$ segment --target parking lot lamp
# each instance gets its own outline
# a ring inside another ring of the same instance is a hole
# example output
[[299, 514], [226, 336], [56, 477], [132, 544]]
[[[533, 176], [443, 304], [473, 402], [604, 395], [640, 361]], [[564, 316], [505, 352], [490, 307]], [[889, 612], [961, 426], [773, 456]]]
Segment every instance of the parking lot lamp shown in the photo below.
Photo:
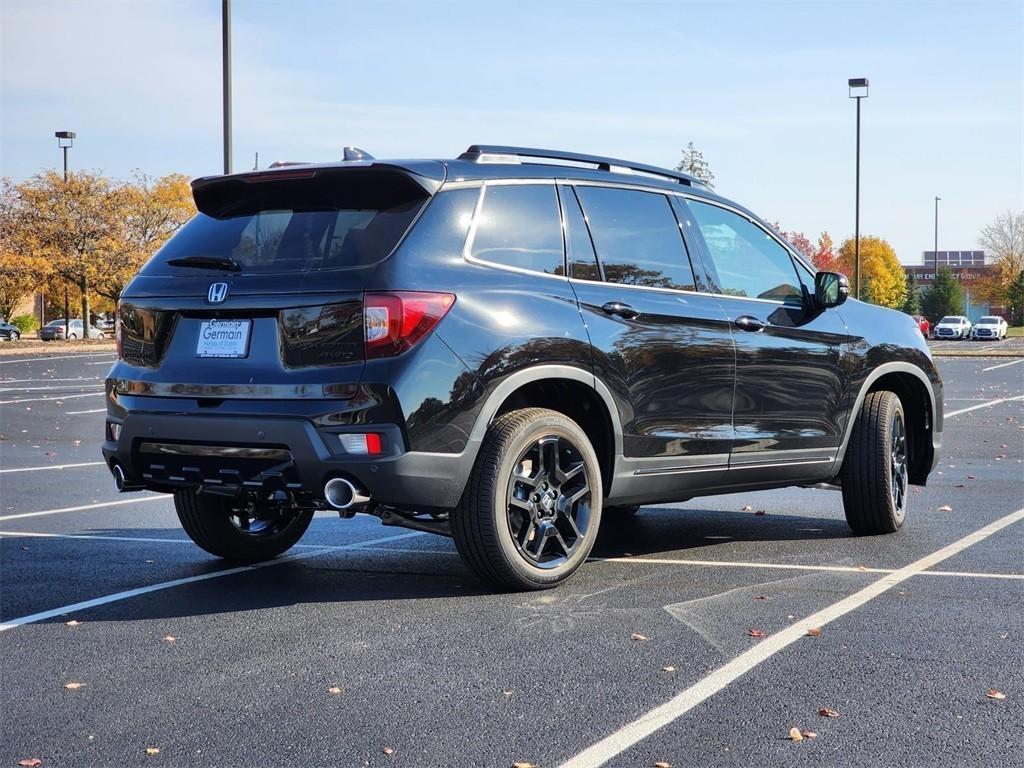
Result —
[[852, 78], [848, 80], [849, 98], [856, 99], [856, 155], [855, 188], [855, 258], [854, 285], [855, 297], [861, 299], [861, 265], [859, 231], [860, 189], [860, 131], [861, 99], [868, 97], [868, 88], [869, 82], [867, 78]]
[[934, 201], [935, 205], [934, 226], [934, 239], [933, 262], [933, 281], [935, 274], [937, 272], [938, 246], [938, 224], [939, 208], [938, 204], [941, 199], [939, 196], [935, 196]]
[[[63, 150], [63, 168], [65, 188], [69, 180], [68, 157], [69, 149], [73, 146], [73, 142], [76, 137], [75, 132], [69, 131], [58, 131], [54, 133], [58, 141], [58, 146]], [[69, 299], [67, 282], [65, 278], [64, 285], [64, 299], [65, 341], [70, 340], [69, 327]]]

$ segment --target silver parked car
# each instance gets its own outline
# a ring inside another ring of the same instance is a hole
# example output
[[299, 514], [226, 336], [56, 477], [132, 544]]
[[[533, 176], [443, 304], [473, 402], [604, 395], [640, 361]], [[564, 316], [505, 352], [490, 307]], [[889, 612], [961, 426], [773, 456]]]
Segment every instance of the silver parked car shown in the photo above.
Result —
[[[38, 336], [42, 341], [63, 340], [65, 336], [65, 319], [56, 319], [39, 329]], [[67, 320], [67, 333], [69, 339], [78, 339], [84, 337], [82, 320], [78, 319]], [[89, 337], [95, 339], [103, 339], [107, 337], [100, 329], [90, 325], [88, 333]]]

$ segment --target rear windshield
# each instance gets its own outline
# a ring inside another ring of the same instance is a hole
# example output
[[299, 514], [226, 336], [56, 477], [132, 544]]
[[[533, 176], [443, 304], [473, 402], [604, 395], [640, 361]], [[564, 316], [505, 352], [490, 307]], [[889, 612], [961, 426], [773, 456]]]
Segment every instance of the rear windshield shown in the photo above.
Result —
[[383, 260], [393, 250], [429, 196], [419, 186], [395, 174], [373, 176], [335, 173], [323, 178], [290, 179], [259, 183], [225, 182], [223, 187], [196, 191], [201, 210], [145, 266], [141, 274], [156, 275], [178, 274], [195, 267], [168, 265], [168, 261], [200, 257], [236, 261], [242, 274], [265, 273], [303, 273], [368, 266]]

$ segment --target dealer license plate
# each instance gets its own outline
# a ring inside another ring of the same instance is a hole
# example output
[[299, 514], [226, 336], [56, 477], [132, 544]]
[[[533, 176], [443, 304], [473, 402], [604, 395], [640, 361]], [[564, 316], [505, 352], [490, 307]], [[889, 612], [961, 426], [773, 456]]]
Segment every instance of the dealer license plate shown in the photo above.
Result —
[[247, 356], [252, 320], [210, 320], [201, 322], [196, 351], [196, 356], [204, 358], [242, 358]]

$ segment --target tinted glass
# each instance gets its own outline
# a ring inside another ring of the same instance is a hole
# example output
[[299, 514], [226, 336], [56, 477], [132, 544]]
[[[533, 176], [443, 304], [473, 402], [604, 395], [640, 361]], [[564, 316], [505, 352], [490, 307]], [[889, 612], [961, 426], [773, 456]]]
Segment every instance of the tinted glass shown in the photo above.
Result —
[[778, 300], [801, 299], [800, 282], [789, 253], [763, 230], [741, 215], [717, 206], [690, 200], [688, 204], [696, 220], [718, 274], [721, 291], [726, 294], [743, 297]]
[[576, 279], [598, 281], [602, 279], [592, 241], [575, 193], [571, 187], [561, 186], [559, 190], [562, 203], [564, 220], [566, 229], [565, 237], [570, 267], [570, 276]]
[[602, 187], [579, 186], [577, 192], [592, 236], [595, 249], [603, 267], [606, 281], [634, 285], [691, 290], [695, 290], [694, 279], [677, 221], [667, 198], [662, 194]]
[[486, 187], [472, 246], [472, 255], [476, 258], [499, 264], [552, 274], [564, 274], [562, 231], [554, 185], [496, 185]]
[[961, 318], [956, 316], [948, 316], [941, 319], [940, 324], [958, 324], [961, 322]]
[[978, 322], [985, 324], [997, 324], [1000, 322], [1000, 318], [992, 316], [986, 316], [980, 318]]

